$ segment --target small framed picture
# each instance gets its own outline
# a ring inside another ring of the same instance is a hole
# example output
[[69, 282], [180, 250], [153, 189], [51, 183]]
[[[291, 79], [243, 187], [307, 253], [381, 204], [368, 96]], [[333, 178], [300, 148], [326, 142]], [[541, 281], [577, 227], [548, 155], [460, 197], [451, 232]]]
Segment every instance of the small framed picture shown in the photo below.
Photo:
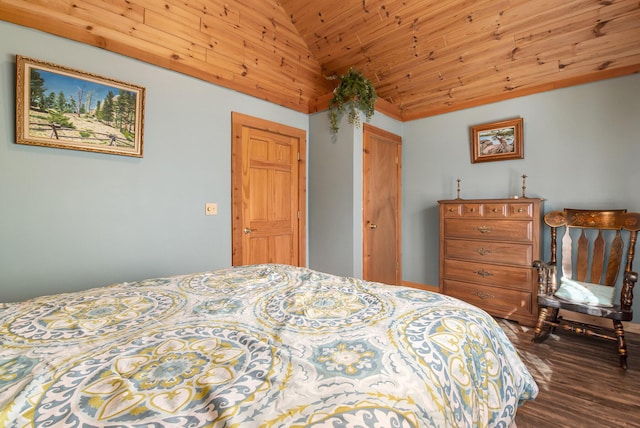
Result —
[[21, 144], [52, 147], [138, 157], [143, 157], [143, 124], [145, 100], [145, 89], [139, 86], [18, 55], [16, 59], [17, 72], [16, 77], [16, 143]]
[[523, 122], [523, 118], [509, 120], [484, 124], [471, 127], [471, 145], [472, 163], [520, 159], [524, 159]]

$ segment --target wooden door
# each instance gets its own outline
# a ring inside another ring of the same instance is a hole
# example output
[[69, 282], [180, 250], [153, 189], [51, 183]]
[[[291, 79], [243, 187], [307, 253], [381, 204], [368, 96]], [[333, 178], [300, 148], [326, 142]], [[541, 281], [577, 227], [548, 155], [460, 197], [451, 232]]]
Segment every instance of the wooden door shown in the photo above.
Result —
[[395, 284], [401, 284], [401, 138], [383, 130], [364, 124], [363, 153], [363, 228], [363, 277], [367, 280]]
[[305, 265], [306, 229], [306, 169], [305, 164], [306, 138], [305, 131], [233, 112], [232, 117], [232, 231], [233, 247], [232, 262], [234, 266], [264, 263], [277, 263], [301, 266]]

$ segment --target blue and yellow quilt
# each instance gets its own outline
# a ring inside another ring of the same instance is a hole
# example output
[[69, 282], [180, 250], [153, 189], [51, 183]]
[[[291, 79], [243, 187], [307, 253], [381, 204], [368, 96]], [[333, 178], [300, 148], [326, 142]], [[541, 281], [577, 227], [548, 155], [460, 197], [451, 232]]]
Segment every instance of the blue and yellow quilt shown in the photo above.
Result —
[[307, 269], [281, 265], [257, 265], [172, 277], [117, 284], [102, 288], [0, 305], [0, 426], [15, 427], [169, 427], [510, 427], [519, 405], [535, 397], [539, 389], [502, 330], [488, 314], [464, 302], [435, 293], [330, 275]]

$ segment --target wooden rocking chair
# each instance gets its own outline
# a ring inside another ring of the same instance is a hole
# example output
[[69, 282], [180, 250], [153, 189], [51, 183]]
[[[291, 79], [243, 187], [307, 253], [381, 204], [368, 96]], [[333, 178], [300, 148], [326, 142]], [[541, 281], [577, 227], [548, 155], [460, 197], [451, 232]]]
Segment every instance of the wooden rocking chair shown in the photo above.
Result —
[[[533, 342], [542, 342], [559, 326], [575, 333], [616, 341], [621, 367], [627, 370], [627, 350], [622, 321], [631, 321], [633, 317], [632, 306], [633, 288], [639, 276], [632, 269], [637, 233], [640, 228], [640, 213], [628, 213], [624, 210], [610, 210], [606, 211], [565, 209], [547, 213], [543, 219], [550, 228], [551, 260], [547, 263], [535, 261], [533, 265], [538, 271], [538, 301], [539, 312]], [[569, 320], [558, 314], [560, 310], [580, 313], [588, 317], [586, 322]], [[589, 316], [613, 320], [613, 329], [597, 325]], [[621, 283], [619, 303], [614, 301], [616, 283]], [[559, 246], [557, 240], [558, 232], [563, 226], [565, 230]], [[561, 259], [561, 276], [557, 273], [556, 262]], [[618, 282], [621, 271], [622, 276]]]

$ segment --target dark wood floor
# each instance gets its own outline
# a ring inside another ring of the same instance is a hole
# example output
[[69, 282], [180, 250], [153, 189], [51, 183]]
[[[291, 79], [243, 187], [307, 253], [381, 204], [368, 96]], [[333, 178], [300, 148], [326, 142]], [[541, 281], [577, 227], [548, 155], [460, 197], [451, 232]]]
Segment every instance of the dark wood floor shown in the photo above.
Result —
[[607, 427], [640, 427], [640, 335], [626, 332], [628, 350], [628, 371], [620, 369], [615, 342], [589, 338], [563, 331], [558, 331], [541, 344], [532, 343], [533, 329], [519, 324], [503, 320], [498, 320], [518, 350], [522, 359], [537, 382], [540, 391], [536, 399], [527, 403], [518, 410], [516, 417], [517, 428], [568, 427], [574, 428]]

